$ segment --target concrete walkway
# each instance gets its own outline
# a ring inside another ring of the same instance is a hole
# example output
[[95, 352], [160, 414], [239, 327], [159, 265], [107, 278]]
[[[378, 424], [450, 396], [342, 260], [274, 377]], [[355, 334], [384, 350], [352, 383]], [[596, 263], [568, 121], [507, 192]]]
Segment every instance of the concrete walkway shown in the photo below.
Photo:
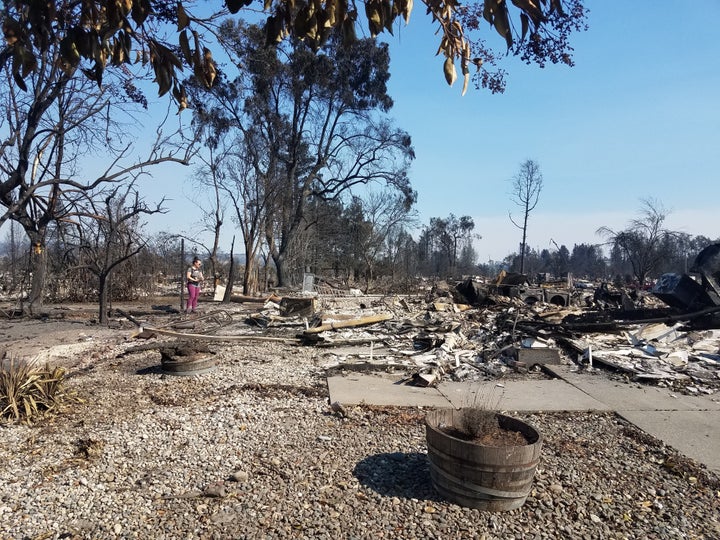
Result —
[[345, 405], [367, 404], [372, 405], [461, 408], [474, 406], [494, 410], [517, 411], [613, 411], [649, 434], [661, 440], [685, 455], [702, 463], [710, 470], [720, 474], [720, 402], [719, 396], [687, 396], [673, 393], [669, 389], [612, 381], [602, 374], [573, 371], [570, 366], [549, 366], [558, 378], [547, 380], [515, 380], [474, 383], [442, 382], [435, 388], [424, 388], [402, 384], [400, 375], [354, 373], [329, 377], [327, 381], [331, 402], [337, 401]]

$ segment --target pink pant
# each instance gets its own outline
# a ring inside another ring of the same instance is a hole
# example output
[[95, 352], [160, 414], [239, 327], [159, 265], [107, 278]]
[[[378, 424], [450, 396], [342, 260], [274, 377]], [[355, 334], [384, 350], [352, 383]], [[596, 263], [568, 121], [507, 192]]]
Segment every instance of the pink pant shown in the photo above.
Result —
[[200, 287], [190, 283], [187, 284], [188, 294], [188, 299], [186, 309], [188, 313], [195, 310], [197, 308], [197, 304], [200, 291]]

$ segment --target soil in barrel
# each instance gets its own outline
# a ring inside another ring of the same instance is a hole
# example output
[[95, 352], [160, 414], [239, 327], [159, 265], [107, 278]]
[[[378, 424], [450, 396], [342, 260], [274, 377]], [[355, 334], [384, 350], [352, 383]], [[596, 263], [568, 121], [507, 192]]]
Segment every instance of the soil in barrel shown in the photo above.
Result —
[[523, 433], [502, 427], [495, 412], [477, 409], [468, 409], [463, 411], [461, 418], [460, 425], [456, 426], [448, 425], [442, 425], [438, 428], [448, 435], [465, 441], [472, 442], [479, 445], [491, 447], [516, 446], [524, 446], [530, 444]]

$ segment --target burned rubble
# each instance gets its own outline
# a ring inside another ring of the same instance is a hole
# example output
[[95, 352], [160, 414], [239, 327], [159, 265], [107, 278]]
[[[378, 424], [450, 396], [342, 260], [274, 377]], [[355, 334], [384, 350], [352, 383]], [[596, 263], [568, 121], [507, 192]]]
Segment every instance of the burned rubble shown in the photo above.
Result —
[[508, 378], [552, 376], [552, 365], [569, 364], [579, 370], [608, 372], [612, 376], [642, 383], [664, 385], [688, 394], [713, 394], [720, 386], [720, 267], [717, 250], [713, 255], [702, 252], [693, 268], [697, 275], [663, 275], [651, 291], [620, 289], [601, 282], [590, 288], [585, 282], [543, 280], [537, 285], [530, 284], [524, 275], [502, 273], [490, 282], [469, 278], [455, 284], [439, 281], [420, 288], [412, 295], [364, 295], [358, 291], [329, 285], [327, 281], [296, 294], [243, 300], [240, 318], [226, 310], [212, 310], [202, 317], [177, 321], [159, 328], [143, 327], [140, 337], [159, 335], [181, 339], [232, 341], [248, 339], [280, 340], [317, 348], [320, 363], [328, 372], [361, 371], [395, 371], [405, 384], [432, 386], [443, 380], [468, 381]]

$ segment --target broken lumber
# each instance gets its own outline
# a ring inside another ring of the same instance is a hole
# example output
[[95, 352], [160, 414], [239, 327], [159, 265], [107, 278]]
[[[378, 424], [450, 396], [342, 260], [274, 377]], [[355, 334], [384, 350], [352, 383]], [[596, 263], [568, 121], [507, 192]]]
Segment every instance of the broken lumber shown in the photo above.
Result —
[[[257, 303], [264, 304], [270, 301], [277, 303], [281, 300], [281, 297], [273, 293], [268, 296], [263, 297], [255, 296], [249, 296], [238, 294], [231, 294], [229, 299], [227, 301], [235, 303]], [[226, 287], [219, 285], [216, 288], [213, 300], [216, 302], [221, 302], [225, 303], [224, 299]]]
[[143, 338], [154, 337], [154, 335], [160, 335], [193, 339], [212, 341], [247, 341], [251, 340], [264, 341], [271, 341], [291, 343], [298, 343], [300, 339], [294, 338], [282, 338], [254, 335], [227, 335], [223, 336], [177, 332], [159, 328], [149, 327], [140, 327], [140, 332], [132, 337], [139, 337]]
[[383, 314], [373, 315], [351, 320], [341, 321], [325, 324], [306, 330], [303, 334], [315, 334], [330, 330], [368, 325], [389, 320], [393, 318], [393, 314]]
[[282, 298], [274, 294], [272, 294], [266, 297], [255, 297], [251, 296], [237, 295], [233, 294], [230, 299], [231, 302], [236, 303], [257, 303], [264, 304], [268, 302], [272, 302], [279, 303]]

